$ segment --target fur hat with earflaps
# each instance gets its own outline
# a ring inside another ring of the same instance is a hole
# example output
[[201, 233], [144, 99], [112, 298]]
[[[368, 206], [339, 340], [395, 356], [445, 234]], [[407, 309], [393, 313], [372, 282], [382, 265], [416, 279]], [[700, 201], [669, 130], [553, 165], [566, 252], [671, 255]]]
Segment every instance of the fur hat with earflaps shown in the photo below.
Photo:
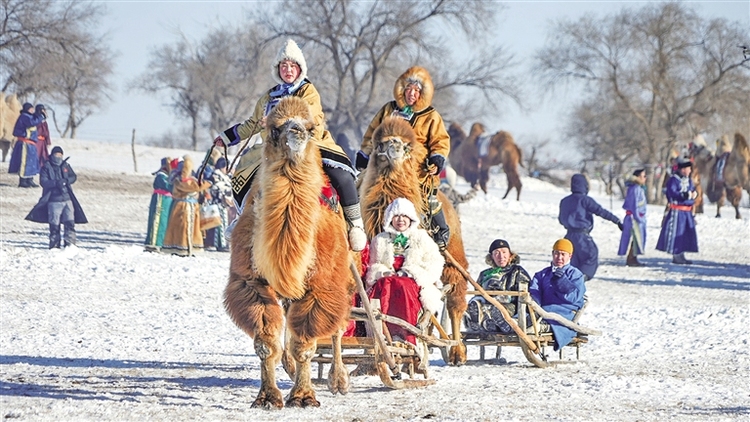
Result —
[[425, 68], [418, 66], [413, 66], [405, 71], [397, 80], [394, 86], [393, 94], [399, 108], [403, 109], [406, 105], [404, 94], [407, 86], [411, 84], [416, 84], [420, 89], [420, 97], [413, 107], [414, 112], [420, 112], [430, 106], [434, 95], [434, 87], [429, 73]]
[[275, 60], [272, 65], [272, 74], [275, 81], [280, 84], [284, 83], [279, 74], [279, 64], [285, 60], [291, 60], [298, 64], [300, 68], [300, 74], [297, 79], [292, 84], [296, 85], [307, 77], [307, 68], [306, 61], [302, 52], [296, 42], [291, 39], [288, 39], [278, 53]]
[[383, 224], [384, 231], [391, 233], [396, 233], [395, 229], [391, 224], [393, 217], [397, 215], [404, 215], [408, 217], [412, 220], [412, 224], [409, 229], [405, 230], [408, 232], [412, 230], [418, 226], [420, 221], [415, 208], [412, 202], [405, 198], [397, 198], [386, 207], [385, 218]]

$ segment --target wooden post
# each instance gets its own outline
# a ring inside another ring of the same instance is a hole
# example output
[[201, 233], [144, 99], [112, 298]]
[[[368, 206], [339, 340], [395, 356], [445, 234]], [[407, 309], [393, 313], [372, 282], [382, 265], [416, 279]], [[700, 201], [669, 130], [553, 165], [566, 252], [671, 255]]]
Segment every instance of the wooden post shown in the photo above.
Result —
[[132, 131], [131, 146], [132, 156], [134, 167], [134, 172], [137, 173], [138, 171], [136, 156], [135, 147], [135, 133], [136, 131], [134, 127]]

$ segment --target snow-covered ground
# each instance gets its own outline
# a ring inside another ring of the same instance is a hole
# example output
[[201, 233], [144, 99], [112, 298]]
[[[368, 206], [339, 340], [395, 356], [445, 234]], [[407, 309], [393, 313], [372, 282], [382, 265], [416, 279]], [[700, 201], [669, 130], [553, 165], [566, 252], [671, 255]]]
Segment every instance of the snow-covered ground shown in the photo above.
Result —
[[[228, 271], [229, 254], [209, 252], [191, 259], [142, 252], [152, 176], [161, 156], [185, 154], [177, 151], [136, 146], [139, 173], [134, 173], [130, 146], [63, 139], [62, 145], [80, 179], [73, 187], [91, 223], [79, 226], [79, 251], [47, 251], [47, 227], [22, 220], [38, 199], [41, 189], [17, 189], [17, 178], [7, 174], [7, 162], [0, 165], [0, 409], [5, 420], [321, 420], [344, 421], [397, 420], [748, 420], [750, 416], [750, 258], [750, 211], [742, 208], [743, 221], [732, 219], [728, 206], [721, 220], [705, 214], [697, 216], [700, 253], [688, 255], [695, 263], [690, 266], [672, 265], [670, 256], [654, 250], [663, 207], [649, 206], [648, 245], [643, 268], [628, 268], [616, 253], [620, 233], [612, 223], [598, 219], [592, 234], [600, 248], [600, 267], [596, 278], [587, 283], [590, 304], [581, 323], [603, 331], [582, 349], [582, 360], [544, 370], [531, 366], [518, 348], [503, 348], [506, 364], [478, 363], [479, 349], [469, 348], [470, 363], [461, 367], [446, 367], [437, 351], [430, 357], [431, 373], [437, 384], [418, 390], [386, 390], [375, 376], [355, 377], [347, 396], [332, 396], [322, 384], [316, 388], [321, 408], [268, 411], [249, 408], [260, 386], [259, 362], [249, 338], [234, 326], [222, 308], [222, 294]], [[525, 177], [521, 201], [499, 200], [506, 187], [503, 175], [493, 177], [490, 192], [460, 206], [463, 234], [472, 275], [480, 273], [488, 244], [496, 237], [507, 239], [531, 274], [548, 264], [552, 242], [565, 233], [556, 220], [557, 205], [567, 190]], [[286, 393], [293, 383], [279, 370], [280, 388]], [[594, 198], [607, 208], [610, 200], [592, 189]], [[613, 213], [622, 216], [621, 200], [615, 199]], [[574, 352], [568, 349], [565, 359], [574, 359]], [[198, 163], [203, 154], [191, 154]]]

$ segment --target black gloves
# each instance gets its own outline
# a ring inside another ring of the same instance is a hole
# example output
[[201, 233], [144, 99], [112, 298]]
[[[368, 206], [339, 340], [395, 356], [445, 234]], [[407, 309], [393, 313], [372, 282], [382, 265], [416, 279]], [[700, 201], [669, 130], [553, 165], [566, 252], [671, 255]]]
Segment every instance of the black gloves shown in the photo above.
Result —
[[682, 192], [681, 195], [682, 199], [685, 200], [689, 199], [690, 195], [690, 193], [688, 192]]
[[623, 224], [620, 220], [619, 222], [618, 220], [617, 225], [620, 231], [623, 231]]
[[61, 180], [57, 180], [57, 185], [59, 188], [63, 188], [64, 187], [68, 184], [67, 180], [63, 179], [59, 179]]
[[362, 170], [366, 168], [369, 162], [369, 157], [364, 153], [361, 150], [357, 152], [355, 161], [355, 165], [357, 169], [358, 170]]
[[444, 169], [445, 165], [445, 158], [439, 155], [431, 155], [428, 160], [428, 164], [436, 166], [437, 170], [435, 174], [439, 174]]
[[560, 268], [554, 268], [553, 270], [553, 274], [554, 278], [562, 278], [564, 275], [564, 268], [562, 267], [558, 267]]

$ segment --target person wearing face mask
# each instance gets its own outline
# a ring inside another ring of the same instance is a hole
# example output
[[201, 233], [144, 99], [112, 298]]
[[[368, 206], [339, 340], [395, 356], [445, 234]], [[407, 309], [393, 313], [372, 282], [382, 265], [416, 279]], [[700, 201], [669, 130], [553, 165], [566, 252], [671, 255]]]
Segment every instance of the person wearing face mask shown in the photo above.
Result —
[[[349, 229], [349, 239], [351, 250], [360, 251], [366, 246], [367, 238], [364, 231], [355, 179], [355, 173], [352, 163], [342, 148], [336, 144], [330, 133], [325, 128], [325, 119], [319, 93], [307, 76], [307, 65], [301, 50], [293, 40], [289, 39], [280, 50], [272, 67], [273, 78], [279, 84], [272, 88], [257, 102], [252, 116], [242, 123], [234, 125], [221, 133], [214, 139], [214, 145], [221, 147], [235, 145], [246, 139], [252, 140], [255, 134], [260, 134], [259, 139], [242, 152], [237, 169], [233, 172], [232, 183], [234, 199], [240, 214], [244, 208], [246, 195], [260, 164], [262, 152], [262, 142], [270, 135], [266, 129], [266, 118], [282, 98], [290, 96], [300, 97], [308, 103], [315, 125], [313, 136], [322, 156], [323, 169], [331, 184], [338, 194]], [[227, 234], [231, 233], [230, 227]]]
[[[559, 239], [554, 244], [552, 250], [552, 260], [551, 265], [536, 273], [529, 284], [529, 293], [532, 299], [546, 311], [558, 314], [569, 320], [573, 320], [575, 313], [583, 307], [586, 290], [583, 273], [571, 264], [571, 258], [574, 252], [573, 244], [567, 239]], [[539, 333], [552, 332], [555, 340], [554, 349], [556, 351], [565, 346], [576, 336], [576, 332], [564, 326], [553, 320], [543, 320], [539, 325]]]
[[[26, 220], [42, 223], [47, 223], [49, 227], [49, 249], [61, 248], [61, 240], [66, 247], [76, 247], [76, 235], [75, 224], [84, 224], [88, 222], [80, 204], [74, 194], [71, 185], [76, 182], [77, 177], [67, 159], [63, 160], [63, 149], [59, 146], [55, 146], [52, 150], [49, 159], [42, 168], [40, 174], [40, 183], [43, 189], [42, 197], [26, 218]], [[61, 239], [60, 224], [64, 227], [64, 235]]]
[[433, 237], [440, 248], [444, 249], [449, 241], [450, 233], [441, 205], [437, 198], [438, 189], [440, 185], [440, 173], [445, 168], [450, 149], [450, 139], [441, 116], [432, 106], [434, 87], [429, 72], [423, 67], [415, 66], [406, 70], [396, 81], [393, 90], [394, 100], [387, 103], [379, 110], [367, 128], [355, 160], [357, 169], [362, 170], [367, 168], [373, 149], [372, 138], [375, 130], [387, 116], [396, 116], [405, 119], [414, 129], [416, 138], [428, 151], [426, 162], [421, 165], [419, 178], [423, 193], [429, 202], [432, 223], [437, 229]]
[[[481, 272], [477, 281], [485, 290], [494, 291], [518, 291], [519, 282], [529, 283], [530, 277], [524, 268], [520, 266], [520, 257], [510, 249], [508, 242], [502, 239], [496, 239], [491, 244], [485, 260], [490, 267]], [[513, 330], [504, 319], [500, 310], [480, 296], [476, 296], [469, 301], [464, 323], [468, 330], [478, 332], [482, 331], [491, 332], [509, 333]], [[498, 295], [492, 297], [502, 304], [511, 316], [516, 314], [518, 302], [518, 296]]]

